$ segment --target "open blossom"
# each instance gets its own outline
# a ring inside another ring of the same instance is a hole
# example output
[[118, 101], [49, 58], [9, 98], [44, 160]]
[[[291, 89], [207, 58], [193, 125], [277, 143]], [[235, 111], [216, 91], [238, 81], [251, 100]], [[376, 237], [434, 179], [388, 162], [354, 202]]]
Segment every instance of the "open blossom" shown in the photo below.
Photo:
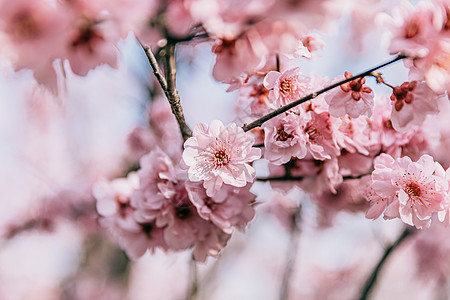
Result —
[[391, 54], [402, 53], [412, 57], [423, 57], [428, 54], [430, 45], [436, 37], [437, 32], [433, 24], [433, 13], [431, 3], [422, 2], [416, 7], [407, 1], [403, 1], [401, 6], [399, 6], [392, 9], [392, 18], [384, 14], [381, 19], [385, 26], [390, 29], [391, 37], [390, 45], [388, 49]]
[[109, 182], [105, 180], [97, 182], [93, 187], [93, 194], [97, 201], [97, 210], [100, 216], [99, 221], [102, 227], [106, 228], [113, 237], [131, 258], [137, 258], [141, 256], [150, 248], [160, 247], [167, 250], [167, 246], [163, 238], [163, 232], [161, 228], [157, 228], [154, 222], [138, 222], [134, 217], [135, 209], [131, 204], [131, 196], [135, 190], [139, 188], [139, 179], [136, 173], [130, 173], [127, 178], [119, 178]]
[[234, 226], [242, 230], [252, 220], [255, 215], [254, 204], [256, 196], [252, 193], [250, 191], [251, 184], [247, 184], [245, 187], [237, 188], [230, 186], [225, 186], [216, 194], [212, 197], [208, 197], [200, 183], [187, 182], [186, 187], [189, 197], [196, 208], [200, 217], [213, 223], [218, 227], [222, 229], [224, 233], [231, 234]]
[[394, 87], [391, 97], [392, 103], [393, 105], [391, 117], [393, 128], [399, 131], [403, 131], [407, 129], [412, 125], [421, 125], [423, 122], [427, 114], [437, 114], [438, 112], [437, 95], [428, 87], [424, 81], [419, 82], [415, 81], [403, 83], [400, 87]]
[[[365, 78], [359, 78], [341, 85], [340, 88], [336, 88], [332, 90], [325, 95], [325, 99], [329, 106], [329, 111], [332, 117], [341, 117], [347, 114], [352, 118], [356, 118], [362, 115], [371, 116], [372, 114], [374, 103], [374, 95], [371, 88], [364, 86], [365, 82]], [[354, 75], [345, 71], [345, 79], [350, 78]], [[341, 76], [335, 79], [336, 81], [343, 80], [344, 77]]]
[[310, 78], [301, 74], [298, 68], [294, 68], [286, 71], [282, 73], [276, 71], [272, 71], [268, 73], [264, 79], [264, 86], [270, 90], [269, 97], [270, 101], [276, 102], [277, 105], [282, 106], [292, 102], [299, 99], [308, 94], [311, 90], [310, 82]]
[[[448, 206], [448, 182], [436, 174], [435, 172], [439, 165], [430, 155], [424, 155], [416, 162], [412, 162], [409, 157], [403, 157], [395, 160], [390, 156], [386, 154], [381, 154], [375, 161], [375, 169], [372, 175], [372, 189], [375, 194], [370, 200], [371, 202], [375, 201], [378, 209], [374, 209], [373, 217], [380, 214], [379, 209], [387, 203], [389, 204], [386, 209], [385, 214], [385, 218], [399, 218], [407, 224], [416, 226], [418, 228], [426, 228], [430, 226], [432, 214], [443, 210]], [[379, 196], [384, 199], [374, 199]]]
[[[306, 123], [303, 119], [303, 117], [291, 113], [286, 116], [275, 118], [266, 122], [263, 126], [265, 134], [265, 150], [264, 157], [272, 163], [279, 165], [286, 163], [293, 157], [296, 157], [300, 159], [306, 156], [307, 152], [306, 144], [308, 139], [308, 135], [304, 131], [301, 123]], [[303, 124], [304, 127], [307, 124]]]
[[221, 121], [215, 120], [210, 125], [200, 122], [194, 127], [193, 134], [184, 144], [183, 160], [188, 168], [189, 180], [195, 182], [202, 181], [208, 196], [213, 196], [219, 191], [223, 183], [238, 187], [242, 187], [254, 180], [256, 174], [254, 168], [248, 164], [261, 157], [261, 150], [256, 148], [251, 148], [255, 140], [251, 134], [245, 132], [233, 122], [225, 127]]

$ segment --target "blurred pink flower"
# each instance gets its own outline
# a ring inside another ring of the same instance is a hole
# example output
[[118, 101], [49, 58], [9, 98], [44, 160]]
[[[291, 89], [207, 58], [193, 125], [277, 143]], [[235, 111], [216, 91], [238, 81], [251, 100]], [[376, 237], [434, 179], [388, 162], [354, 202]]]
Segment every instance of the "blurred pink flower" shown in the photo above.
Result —
[[[326, 101], [329, 105], [329, 112], [334, 117], [341, 117], [347, 114], [353, 118], [357, 118], [362, 115], [371, 116], [372, 114], [374, 103], [374, 95], [371, 88], [364, 86], [365, 82], [365, 78], [359, 78], [341, 85], [340, 88], [336, 88], [326, 93], [325, 98]], [[350, 72], [345, 72], [345, 77], [341, 76], [337, 77], [334, 81], [338, 81], [352, 77], [353, 76]]]
[[139, 179], [136, 173], [130, 173], [127, 178], [119, 178], [109, 182], [105, 180], [97, 182], [93, 187], [93, 194], [97, 201], [97, 211], [101, 217], [99, 221], [102, 226], [109, 231], [112, 236], [127, 253], [132, 258], [137, 258], [143, 255], [147, 249], [151, 249], [157, 247], [168, 249], [163, 237], [163, 231], [155, 226], [155, 222], [146, 222], [138, 223], [134, 217], [135, 210], [130, 203], [130, 198], [132, 194], [139, 186]]
[[188, 168], [189, 180], [196, 182], [202, 180], [208, 196], [213, 196], [219, 191], [223, 183], [239, 187], [245, 186], [248, 182], [252, 182], [255, 177], [255, 169], [248, 164], [261, 157], [261, 150], [256, 148], [251, 148], [255, 140], [251, 133], [246, 133], [234, 123], [224, 126], [221, 121], [215, 120], [210, 125], [200, 122], [194, 127], [193, 136], [184, 143], [185, 149], [183, 153], [183, 161]]
[[414, 81], [410, 82], [404, 82], [401, 86], [393, 88], [393, 93], [390, 97], [393, 105], [391, 118], [394, 129], [401, 131], [405, 131], [412, 125], [421, 125], [428, 114], [437, 114], [438, 112], [437, 95], [428, 87], [424, 81], [419, 82]]

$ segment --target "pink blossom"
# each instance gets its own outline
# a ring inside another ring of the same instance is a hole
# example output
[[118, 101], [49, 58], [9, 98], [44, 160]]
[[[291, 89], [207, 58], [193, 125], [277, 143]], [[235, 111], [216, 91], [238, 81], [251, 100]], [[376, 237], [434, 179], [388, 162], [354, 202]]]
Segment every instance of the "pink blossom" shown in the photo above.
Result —
[[335, 131], [336, 140], [338, 145], [342, 148], [351, 153], [358, 152], [365, 155], [369, 154], [368, 150], [374, 142], [370, 138], [370, 122], [369, 118], [363, 116], [355, 119], [348, 116], [345, 116], [338, 119], [333, 120], [335, 126], [338, 130]]
[[265, 134], [265, 150], [264, 157], [272, 163], [279, 165], [286, 163], [293, 157], [300, 159], [306, 156], [307, 151], [306, 144], [309, 136], [304, 132], [303, 127], [306, 125], [304, 119], [296, 114], [290, 113], [290, 114], [269, 120], [263, 126]]
[[424, 155], [416, 162], [412, 162], [409, 157], [403, 157], [395, 160], [390, 156], [386, 154], [381, 154], [375, 161], [375, 169], [372, 175], [372, 187], [374, 192], [379, 196], [386, 199], [391, 204], [386, 208], [385, 217], [391, 218], [398, 217], [404, 222], [410, 225], [414, 225], [418, 228], [430, 227], [432, 213], [443, 210], [448, 205], [448, 196], [446, 192], [448, 188], [448, 183], [435, 174], [437, 163], [435, 163], [432, 157], [428, 155]]
[[431, 44], [436, 37], [437, 31], [433, 23], [433, 15], [432, 6], [428, 3], [422, 2], [416, 7], [407, 1], [403, 1], [401, 6], [393, 8], [391, 17], [384, 15], [382, 21], [387, 28], [390, 29], [391, 37], [389, 48], [390, 54], [402, 53], [414, 58], [426, 56], [429, 52], [429, 48]]
[[450, 41], [446, 38], [439, 37], [434, 44], [430, 46], [428, 55], [424, 57], [413, 60], [406, 60], [405, 65], [410, 68], [410, 72], [409, 76], [410, 80], [425, 80], [427, 84], [435, 93], [440, 94], [444, 93], [450, 87], [450, 75], [449, 71], [450, 67]]
[[337, 144], [336, 139], [335, 133], [336, 129], [333, 125], [330, 116], [328, 112], [317, 113], [314, 111], [308, 111], [308, 119], [303, 129], [307, 136], [308, 136], [307, 143], [308, 152], [315, 158], [313, 159], [322, 160], [329, 159], [338, 155], [339, 155], [340, 150]]
[[93, 194], [97, 201], [97, 210], [101, 217], [100, 224], [108, 230], [130, 257], [137, 258], [143, 255], [147, 249], [157, 247], [168, 248], [163, 238], [161, 229], [156, 227], [154, 222], [137, 222], [134, 217], [134, 213], [135, 209], [130, 205], [130, 198], [132, 194], [139, 186], [139, 180], [137, 174], [131, 172], [128, 177], [116, 179], [110, 182], [106, 181], [100, 181], [93, 186]]
[[132, 197], [132, 204], [136, 209], [135, 216], [137, 220], [142, 222], [149, 221], [153, 221], [159, 213], [159, 211], [165, 204], [165, 199], [171, 197], [174, 193], [176, 181], [176, 176], [175, 169], [171, 160], [160, 148], [157, 148], [152, 151], [140, 159], [140, 168], [137, 174], [141, 183], [139, 189], [135, 191]]
[[57, 92], [56, 74], [51, 63], [59, 56], [63, 50], [63, 42], [67, 33], [68, 21], [68, 17], [64, 10], [61, 9], [60, 5], [52, 5], [45, 1], [36, 1], [19, 0], [15, 1], [0, 1], [0, 40], [2, 44], [1, 53], [12, 61], [16, 70], [26, 68], [33, 69], [35, 77], [39, 83], [43, 83], [53, 91]]
[[372, 184], [372, 180], [371, 176], [366, 176], [361, 179], [360, 184], [360, 190], [361, 196], [365, 198], [369, 203], [369, 207], [365, 214], [366, 218], [371, 219], [376, 219], [381, 216], [386, 209], [388, 205], [392, 203], [393, 199], [392, 197], [384, 198], [378, 195], [374, 190]]
[[258, 67], [261, 64], [263, 55], [265, 55], [267, 50], [263, 47], [258, 47], [261, 43], [260, 38], [258, 34], [251, 34], [255, 32], [253, 30], [238, 38], [222, 38], [217, 40], [213, 46], [212, 52], [216, 54], [216, 61], [213, 70], [213, 76], [217, 81], [229, 83], [235, 78], [237, 78], [243, 73], [253, 73]]
[[256, 148], [252, 148], [255, 138], [250, 134], [245, 132], [233, 122], [225, 127], [221, 121], [214, 120], [209, 127], [206, 123], [199, 123], [194, 127], [193, 136], [186, 141], [184, 145], [183, 160], [188, 168], [189, 180], [194, 182], [203, 181], [203, 185], [206, 189], [207, 195], [211, 197], [219, 191], [223, 183], [239, 187], [245, 186], [248, 182], [252, 182], [255, 177], [255, 169], [248, 164], [261, 157], [261, 150]]
[[[347, 114], [353, 118], [357, 118], [362, 115], [371, 116], [372, 114], [374, 103], [374, 95], [372, 91], [369, 87], [364, 86], [365, 82], [365, 78], [359, 78], [341, 85], [340, 88], [336, 88], [332, 90], [325, 95], [325, 100], [330, 106], [329, 110], [331, 115], [334, 117], [341, 117]], [[341, 76], [337, 77], [334, 81], [339, 81], [345, 78], [350, 78], [354, 75], [348, 72], [345, 72], [345, 77]]]
[[272, 71], [268, 73], [264, 79], [264, 86], [270, 90], [269, 99], [276, 103], [278, 106], [282, 106], [292, 102], [299, 99], [308, 94], [311, 90], [310, 81], [309, 77], [300, 74], [299, 68], [293, 68], [295, 69], [290, 69], [282, 73], [276, 71]]
[[250, 184], [241, 188], [237, 188], [229, 186], [225, 186], [216, 194], [212, 197], [207, 197], [205, 190], [200, 184], [196, 183], [186, 183], [186, 189], [190, 198], [197, 210], [197, 211], [202, 219], [209, 220], [228, 234], [232, 234], [234, 226], [241, 230], [252, 220], [255, 214], [254, 203], [256, 196], [250, 192]]
[[168, 249], [179, 251], [194, 247], [195, 258], [204, 262], [207, 255], [216, 255], [224, 246], [230, 235], [224, 232], [211, 222], [200, 217], [186, 188], [186, 176], [185, 171], [174, 168], [172, 161], [161, 149], [157, 148], [140, 159], [141, 168], [138, 173], [142, 185], [131, 195], [131, 203], [134, 209], [134, 218], [141, 223], [152, 224], [162, 232], [162, 238]]
[[392, 103], [393, 105], [391, 118], [394, 129], [401, 131], [407, 130], [412, 124], [421, 125], [428, 114], [436, 114], [439, 112], [437, 102], [437, 95], [428, 87], [424, 81], [420, 82], [412, 81], [414, 82], [405, 82], [399, 87], [394, 87], [391, 97]]

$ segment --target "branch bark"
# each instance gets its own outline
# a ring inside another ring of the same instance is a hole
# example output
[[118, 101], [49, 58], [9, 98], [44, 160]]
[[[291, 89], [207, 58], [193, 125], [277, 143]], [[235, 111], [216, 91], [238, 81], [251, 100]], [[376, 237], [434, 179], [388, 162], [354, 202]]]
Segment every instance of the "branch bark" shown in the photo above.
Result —
[[254, 128], [261, 126], [265, 122], [287, 111], [292, 108], [301, 104], [309, 100], [313, 99], [322, 94], [341, 85], [359, 78], [364, 78], [362, 77], [368, 76], [374, 71], [402, 59], [407, 58], [407, 56], [400, 54], [389, 61], [381, 64], [361, 73], [333, 84], [320, 90], [306, 96], [293, 102], [281, 107], [280, 108], [269, 113], [254, 121], [249, 124], [244, 124], [243, 129], [244, 131], [248, 131]]
[[408, 236], [412, 235], [415, 231], [413, 228], [408, 226], [404, 230], [394, 243], [389, 247], [385, 251], [385, 252], [363, 287], [361, 294], [360, 300], [367, 300], [375, 284], [379, 274], [386, 261], [391, 254], [396, 249], [405, 241]]
[[142, 46], [145, 52], [152, 70], [160, 85], [171, 107], [172, 112], [176, 118], [184, 141], [185, 141], [192, 136], [192, 131], [186, 122], [181, 104], [181, 101], [176, 86], [176, 74], [175, 51], [175, 43], [168, 43], [164, 50], [164, 57], [165, 77], [160, 68], [156, 59], [150, 48], [146, 46]]

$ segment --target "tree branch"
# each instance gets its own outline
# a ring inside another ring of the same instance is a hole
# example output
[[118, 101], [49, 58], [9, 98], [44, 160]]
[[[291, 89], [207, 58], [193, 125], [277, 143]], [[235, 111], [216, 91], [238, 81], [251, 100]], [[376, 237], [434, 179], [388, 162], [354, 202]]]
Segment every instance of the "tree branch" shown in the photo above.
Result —
[[320, 90], [306, 96], [279, 108], [265, 115], [249, 124], [244, 124], [243, 129], [244, 131], [248, 131], [256, 127], [260, 126], [265, 122], [287, 111], [292, 108], [301, 104], [309, 100], [313, 99], [322, 94], [341, 85], [354, 80], [360, 78], [370, 75], [374, 71], [380, 68], [384, 67], [397, 61], [408, 57], [406, 55], [400, 54], [389, 61], [372, 68], [366, 71], [349, 78], [343, 80], [333, 84]]
[[378, 275], [385, 263], [387, 259], [395, 249], [399, 247], [406, 239], [409, 236], [415, 232], [415, 228], [408, 226], [404, 230], [394, 243], [389, 247], [388, 247], [370, 276], [366, 282], [362, 290], [360, 300], [366, 300], [371, 292], [376, 282]]
[[285, 300], [289, 298], [289, 286], [290, 282], [295, 266], [297, 259], [298, 248], [299, 238], [301, 231], [300, 225], [302, 205], [300, 205], [295, 212], [292, 217], [292, 226], [290, 234], [290, 238], [289, 242], [286, 265], [283, 276], [281, 284], [280, 293], [280, 300]]
[[167, 88], [165, 93], [168, 100], [172, 109], [172, 111], [176, 118], [184, 141], [185, 141], [192, 136], [192, 131], [187, 124], [184, 117], [183, 110], [181, 105], [181, 101], [176, 87], [176, 74], [175, 51], [175, 44], [169, 42], [166, 46], [165, 60], [164, 62], [166, 79], [167, 83]]
[[192, 131], [186, 122], [184, 116], [180, 98], [176, 86], [176, 74], [175, 51], [175, 43], [168, 43], [164, 49], [165, 50], [160, 52], [164, 54], [165, 78], [160, 69], [156, 59], [150, 48], [146, 46], [142, 46], [144, 50], [154, 74], [158, 81], [171, 107], [172, 112], [175, 116], [178, 123], [184, 141], [185, 141], [192, 136]]
[[191, 285], [190, 285], [187, 297], [187, 300], [194, 300], [197, 298], [198, 290], [199, 287], [198, 284], [197, 264], [193, 255], [192, 256], [190, 260], [191, 266], [190, 264], [191, 277]]

